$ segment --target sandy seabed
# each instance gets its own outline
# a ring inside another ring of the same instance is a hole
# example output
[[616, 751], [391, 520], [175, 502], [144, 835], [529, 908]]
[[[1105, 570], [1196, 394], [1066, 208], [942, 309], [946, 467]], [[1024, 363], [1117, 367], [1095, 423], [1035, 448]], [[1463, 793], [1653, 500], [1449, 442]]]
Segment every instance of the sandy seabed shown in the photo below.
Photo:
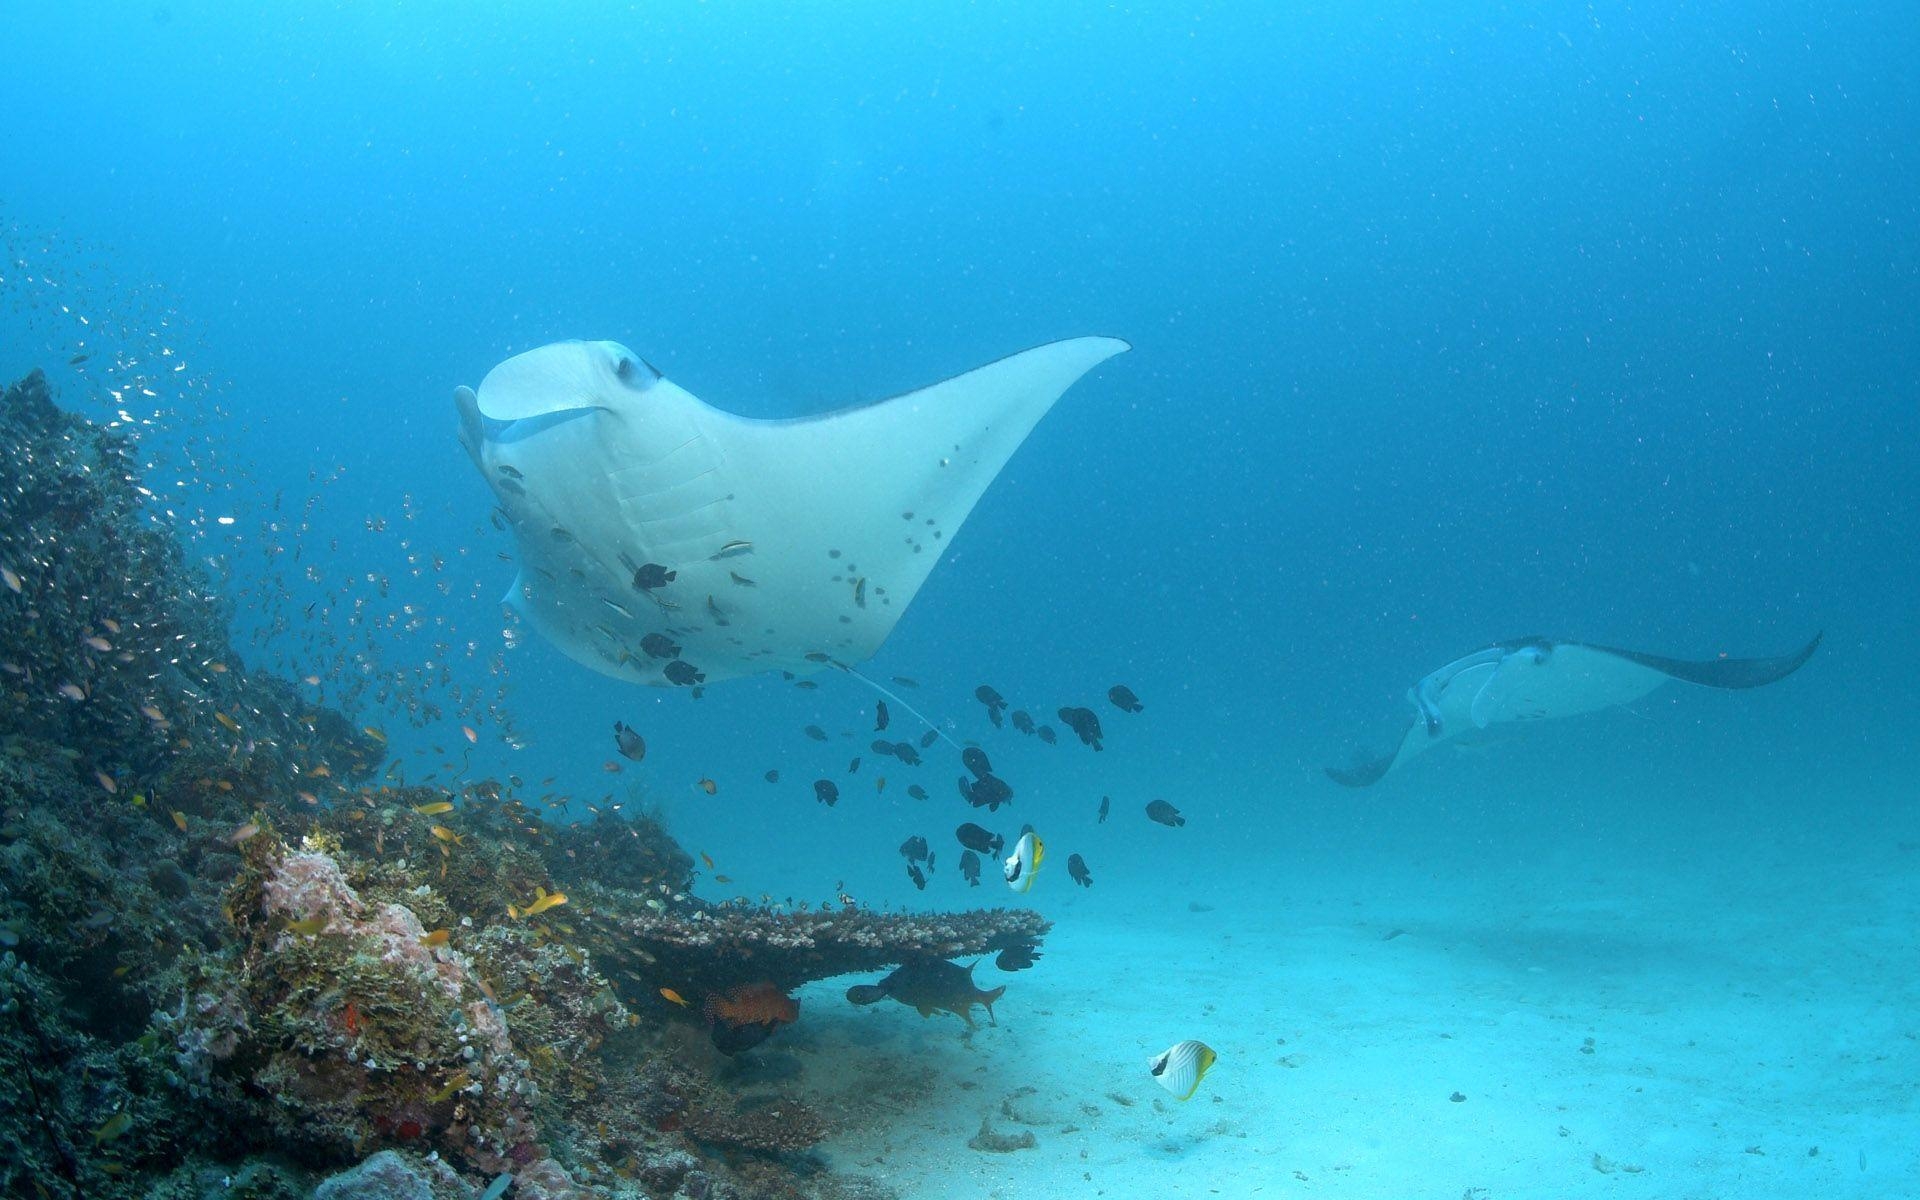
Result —
[[[1784, 844], [1658, 870], [1569, 852], [1463, 877], [1411, 867], [1402, 877], [1221, 873], [1206, 897], [1165, 896], [1137, 905], [1080, 903], [1056, 926], [1039, 969], [1006, 976], [981, 963], [981, 984], [1009, 983], [997, 1025], [966, 1035], [959, 1021], [886, 1004], [849, 1010], [840, 979], [807, 989], [809, 1015], [787, 1047], [839, 1128], [824, 1150], [837, 1168], [882, 1179], [908, 1197], [1321, 1195], [1499, 1200], [1511, 1197], [1768, 1197], [1920, 1195], [1920, 846], [1890, 838], [1861, 840], [1854, 861]], [[1176, 1103], [1146, 1075], [1149, 1055], [1188, 1036], [1213, 1044], [1221, 1059], [1190, 1103]], [[991, 1135], [1034, 1143], [1002, 1152], [970, 1147], [984, 1123]]]

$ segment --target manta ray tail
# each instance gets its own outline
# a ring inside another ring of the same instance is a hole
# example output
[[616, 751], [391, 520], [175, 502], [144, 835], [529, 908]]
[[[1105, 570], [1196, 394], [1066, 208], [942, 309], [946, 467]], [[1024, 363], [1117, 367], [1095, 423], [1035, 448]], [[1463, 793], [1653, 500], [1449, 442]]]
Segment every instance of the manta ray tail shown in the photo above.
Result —
[[836, 661], [832, 664], [847, 674], [857, 679], [910, 714], [948, 743], [957, 751], [962, 749], [958, 743], [937, 725], [894, 692], [868, 677], [853, 667]]

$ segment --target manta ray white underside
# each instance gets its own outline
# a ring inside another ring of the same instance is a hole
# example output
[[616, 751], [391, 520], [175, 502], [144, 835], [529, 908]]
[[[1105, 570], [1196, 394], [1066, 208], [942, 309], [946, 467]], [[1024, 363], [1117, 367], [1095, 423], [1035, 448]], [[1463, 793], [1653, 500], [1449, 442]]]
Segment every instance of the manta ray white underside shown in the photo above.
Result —
[[456, 392], [461, 442], [498, 498], [501, 515], [517, 541], [520, 570], [505, 600], [568, 656], [613, 678], [650, 685], [696, 684], [776, 670], [800, 674], [865, 660], [884, 642], [990, 482], [1060, 395], [1091, 368], [1130, 347], [1116, 338], [1086, 337], [1046, 344], [891, 400], [795, 420], [756, 420], [710, 408], [616, 342], [565, 342], [522, 353], [492, 369], [478, 388]]

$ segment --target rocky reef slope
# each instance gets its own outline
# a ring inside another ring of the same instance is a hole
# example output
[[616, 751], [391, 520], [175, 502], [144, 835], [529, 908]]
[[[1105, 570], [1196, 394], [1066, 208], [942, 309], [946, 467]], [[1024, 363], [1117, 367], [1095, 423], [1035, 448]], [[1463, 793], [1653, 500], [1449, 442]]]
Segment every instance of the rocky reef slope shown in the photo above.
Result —
[[588, 825], [550, 826], [508, 788], [487, 781], [452, 790], [382, 786], [383, 740], [279, 678], [248, 671], [231, 644], [223, 601], [149, 502], [126, 436], [60, 411], [37, 373], [0, 396], [0, 1126], [12, 1152], [0, 1160], [0, 1194], [30, 1196], [301, 1196], [329, 1174], [320, 1194], [575, 1196], [837, 1196], [853, 1187], [805, 1156], [827, 1129], [804, 1095], [735, 1092], [715, 1080], [714, 1053], [742, 1053], [802, 1016], [789, 993], [802, 982], [916, 959], [1033, 948], [1047, 929], [1038, 915], [1017, 909], [926, 915], [705, 904], [690, 897], [691, 861], [657, 822], [604, 815]]

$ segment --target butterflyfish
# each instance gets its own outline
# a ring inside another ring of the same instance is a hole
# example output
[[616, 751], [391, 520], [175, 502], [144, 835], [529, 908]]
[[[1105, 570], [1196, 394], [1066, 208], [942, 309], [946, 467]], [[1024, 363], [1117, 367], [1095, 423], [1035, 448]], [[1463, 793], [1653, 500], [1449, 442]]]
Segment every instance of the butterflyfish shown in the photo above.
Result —
[[1149, 1063], [1149, 1070], [1158, 1083], [1177, 1099], [1183, 1101], [1190, 1099], [1195, 1093], [1201, 1080], [1217, 1060], [1217, 1053], [1204, 1043], [1196, 1040], [1184, 1040], [1152, 1058]]
[[1003, 874], [1008, 886], [1015, 892], [1024, 893], [1030, 891], [1044, 855], [1044, 846], [1035, 834], [1029, 831], [1023, 834], [1016, 843], [1012, 852], [1003, 862]]

